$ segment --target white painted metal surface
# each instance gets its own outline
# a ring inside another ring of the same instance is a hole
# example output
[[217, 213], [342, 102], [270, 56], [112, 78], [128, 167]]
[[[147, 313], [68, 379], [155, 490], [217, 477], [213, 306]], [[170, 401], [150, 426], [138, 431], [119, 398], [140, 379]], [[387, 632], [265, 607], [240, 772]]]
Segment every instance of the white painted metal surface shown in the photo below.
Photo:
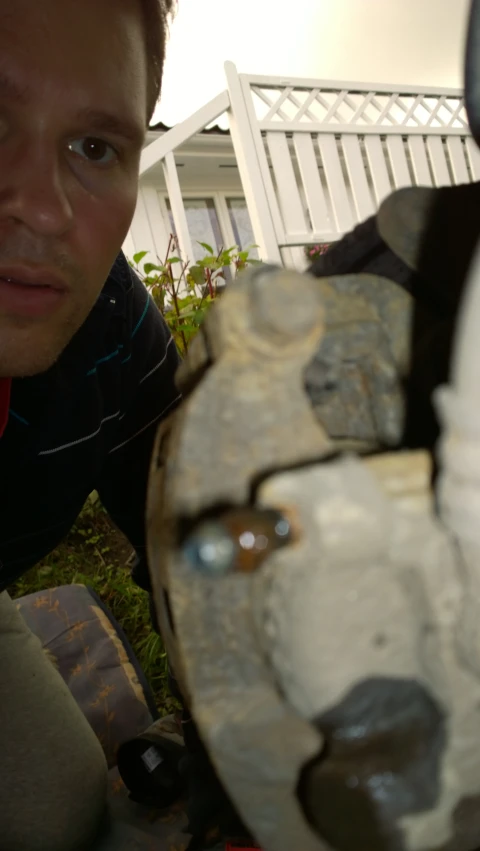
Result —
[[[412, 185], [451, 185], [480, 179], [480, 154], [471, 140], [461, 91], [312, 80], [272, 78], [238, 73], [232, 62], [225, 63], [227, 89], [183, 123], [175, 127], [143, 150], [141, 171], [144, 187], [147, 173], [159, 160], [163, 161], [177, 233], [185, 256], [193, 257], [174, 154], [184, 142], [227, 112], [233, 147], [259, 253], [263, 260], [305, 268], [304, 245], [337, 240], [358, 222], [373, 214], [385, 197], [395, 189]], [[127, 245], [145, 249], [152, 245], [157, 249], [166, 243], [165, 218], [148, 187], [143, 188]], [[223, 226], [225, 233], [232, 234], [227, 215]]]

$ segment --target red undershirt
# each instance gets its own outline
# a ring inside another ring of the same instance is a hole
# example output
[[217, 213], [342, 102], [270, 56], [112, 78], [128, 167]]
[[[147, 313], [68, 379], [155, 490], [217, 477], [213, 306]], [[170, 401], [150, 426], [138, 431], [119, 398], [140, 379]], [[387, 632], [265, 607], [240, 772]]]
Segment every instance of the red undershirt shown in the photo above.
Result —
[[10, 378], [0, 378], [0, 437], [2, 436], [8, 421], [9, 406], [10, 402], [11, 380]]

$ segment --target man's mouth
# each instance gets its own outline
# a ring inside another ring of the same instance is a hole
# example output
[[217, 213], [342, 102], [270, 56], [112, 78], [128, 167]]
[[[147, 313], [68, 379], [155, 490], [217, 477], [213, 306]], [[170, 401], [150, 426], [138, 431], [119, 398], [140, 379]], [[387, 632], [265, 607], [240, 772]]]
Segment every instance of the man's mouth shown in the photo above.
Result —
[[45, 268], [20, 266], [4, 267], [0, 266], [0, 314], [28, 317], [42, 317], [55, 312], [60, 306], [66, 297], [68, 289], [66, 282], [55, 272]]

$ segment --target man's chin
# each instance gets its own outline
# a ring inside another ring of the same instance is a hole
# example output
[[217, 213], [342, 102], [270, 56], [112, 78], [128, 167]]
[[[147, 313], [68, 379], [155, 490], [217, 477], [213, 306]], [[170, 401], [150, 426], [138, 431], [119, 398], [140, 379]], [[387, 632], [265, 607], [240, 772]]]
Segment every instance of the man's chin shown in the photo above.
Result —
[[0, 377], [21, 378], [29, 377], [44, 373], [54, 365], [72, 338], [73, 334], [63, 335], [61, 339], [54, 340], [50, 338], [44, 339], [37, 339], [33, 336], [25, 335], [25, 339], [10, 340], [8, 345], [4, 340], [2, 346], [2, 332], [0, 328]]
[[72, 339], [82, 323], [78, 310], [75, 318], [71, 315], [68, 320], [60, 323], [49, 323], [48, 327], [27, 323], [11, 322], [0, 319], [0, 377], [9, 377], [14, 378], [29, 377], [44, 373], [53, 366]]
[[23, 378], [30, 377], [44, 373], [53, 366], [60, 356], [62, 350], [54, 352], [37, 354], [28, 354], [26, 357], [24, 353], [14, 358], [0, 356], [0, 378]]

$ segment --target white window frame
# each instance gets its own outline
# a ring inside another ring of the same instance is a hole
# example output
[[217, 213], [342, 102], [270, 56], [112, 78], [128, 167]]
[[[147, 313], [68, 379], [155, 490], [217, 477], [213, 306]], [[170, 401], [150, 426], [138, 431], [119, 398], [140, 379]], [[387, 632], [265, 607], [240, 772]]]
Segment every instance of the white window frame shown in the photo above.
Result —
[[[245, 197], [241, 190], [237, 192], [236, 190], [218, 191], [200, 190], [190, 191], [182, 189], [182, 197], [184, 202], [192, 199], [213, 200], [221, 233], [224, 239], [224, 250], [236, 244], [236, 243], [227, 203], [227, 199], [241, 199], [245, 201], [245, 205], [247, 206]], [[169, 215], [167, 206], [168, 192], [160, 190], [157, 193], [160, 208], [168, 235], [171, 229]], [[235, 273], [235, 265], [231, 263], [232, 277]]]

